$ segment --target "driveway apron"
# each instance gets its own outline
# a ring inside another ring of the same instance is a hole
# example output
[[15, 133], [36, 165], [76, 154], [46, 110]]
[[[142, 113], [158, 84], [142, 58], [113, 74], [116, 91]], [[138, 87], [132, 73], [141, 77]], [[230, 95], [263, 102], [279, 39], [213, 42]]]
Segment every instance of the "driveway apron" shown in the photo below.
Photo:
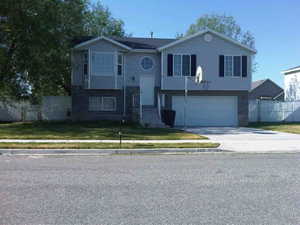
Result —
[[300, 135], [281, 132], [271, 131], [251, 128], [241, 127], [197, 127], [193, 128], [186, 128], [187, 131], [203, 135], [207, 137], [212, 141], [221, 143], [221, 148], [225, 150], [233, 151], [238, 152], [287, 152], [285, 151], [294, 152], [300, 152]]

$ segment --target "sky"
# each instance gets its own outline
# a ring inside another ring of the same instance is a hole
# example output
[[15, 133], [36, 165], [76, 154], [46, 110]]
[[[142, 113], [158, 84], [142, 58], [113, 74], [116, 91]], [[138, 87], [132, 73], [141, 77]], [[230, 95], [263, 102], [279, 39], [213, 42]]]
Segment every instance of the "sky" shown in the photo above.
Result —
[[150, 37], [150, 31], [154, 32], [154, 37], [161, 38], [174, 38], [177, 33], [185, 33], [191, 23], [195, 23], [198, 18], [205, 14], [226, 14], [234, 17], [243, 30], [249, 30], [254, 36], [256, 40], [256, 47], [257, 53], [255, 59], [258, 65], [257, 70], [253, 75], [253, 81], [263, 79], [270, 78], [282, 87], [283, 85], [283, 76], [280, 71], [296, 66], [300, 66], [300, 0], [254, 0], [250, 1], [240, 0], [210, 0], [208, 1], [198, 0], [103, 0], [101, 2], [110, 9], [113, 17], [124, 20], [125, 26], [125, 31], [136, 37]]

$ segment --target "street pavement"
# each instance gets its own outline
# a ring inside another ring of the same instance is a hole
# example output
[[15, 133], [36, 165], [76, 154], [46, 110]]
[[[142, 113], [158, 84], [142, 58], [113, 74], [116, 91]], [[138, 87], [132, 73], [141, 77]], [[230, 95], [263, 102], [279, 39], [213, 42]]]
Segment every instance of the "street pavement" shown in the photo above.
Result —
[[277, 224], [300, 224], [300, 154], [266, 154], [205, 153], [197, 155], [147, 155], [88, 157], [82, 157], [0, 156], [0, 224]]
[[242, 127], [196, 127], [185, 129], [189, 132], [191, 132], [206, 136], [213, 142], [217, 142], [221, 144], [220, 149], [227, 150], [237, 152], [289, 152], [300, 152], [300, 135], [282, 132], [273, 131], [258, 129]]

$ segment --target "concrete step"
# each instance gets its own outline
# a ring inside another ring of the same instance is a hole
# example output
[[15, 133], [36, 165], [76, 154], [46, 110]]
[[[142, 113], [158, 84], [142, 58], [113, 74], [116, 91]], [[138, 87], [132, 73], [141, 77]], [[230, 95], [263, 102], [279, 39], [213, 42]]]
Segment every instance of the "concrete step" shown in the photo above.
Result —
[[144, 126], [155, 127], [165, 127], [165, 125], [161, 120], [159, 117], [158, 111], [157, 108], [143, 108], [142, 115], [142, 123]]

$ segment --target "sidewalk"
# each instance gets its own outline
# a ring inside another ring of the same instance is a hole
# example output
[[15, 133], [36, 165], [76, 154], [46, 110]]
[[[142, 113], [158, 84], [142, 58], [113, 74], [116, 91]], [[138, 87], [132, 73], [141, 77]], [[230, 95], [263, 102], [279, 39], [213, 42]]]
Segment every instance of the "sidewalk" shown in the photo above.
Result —
[[[118, 143], [121, 141], [119, 140], [42, 140], [34, 139], [36, 140], [18, 139], [0, 139], [0, 143]], [[122, 143], [170, 143], [216, 143], [208, 139], [203, 139], [201, 140], [122, 140]]]

